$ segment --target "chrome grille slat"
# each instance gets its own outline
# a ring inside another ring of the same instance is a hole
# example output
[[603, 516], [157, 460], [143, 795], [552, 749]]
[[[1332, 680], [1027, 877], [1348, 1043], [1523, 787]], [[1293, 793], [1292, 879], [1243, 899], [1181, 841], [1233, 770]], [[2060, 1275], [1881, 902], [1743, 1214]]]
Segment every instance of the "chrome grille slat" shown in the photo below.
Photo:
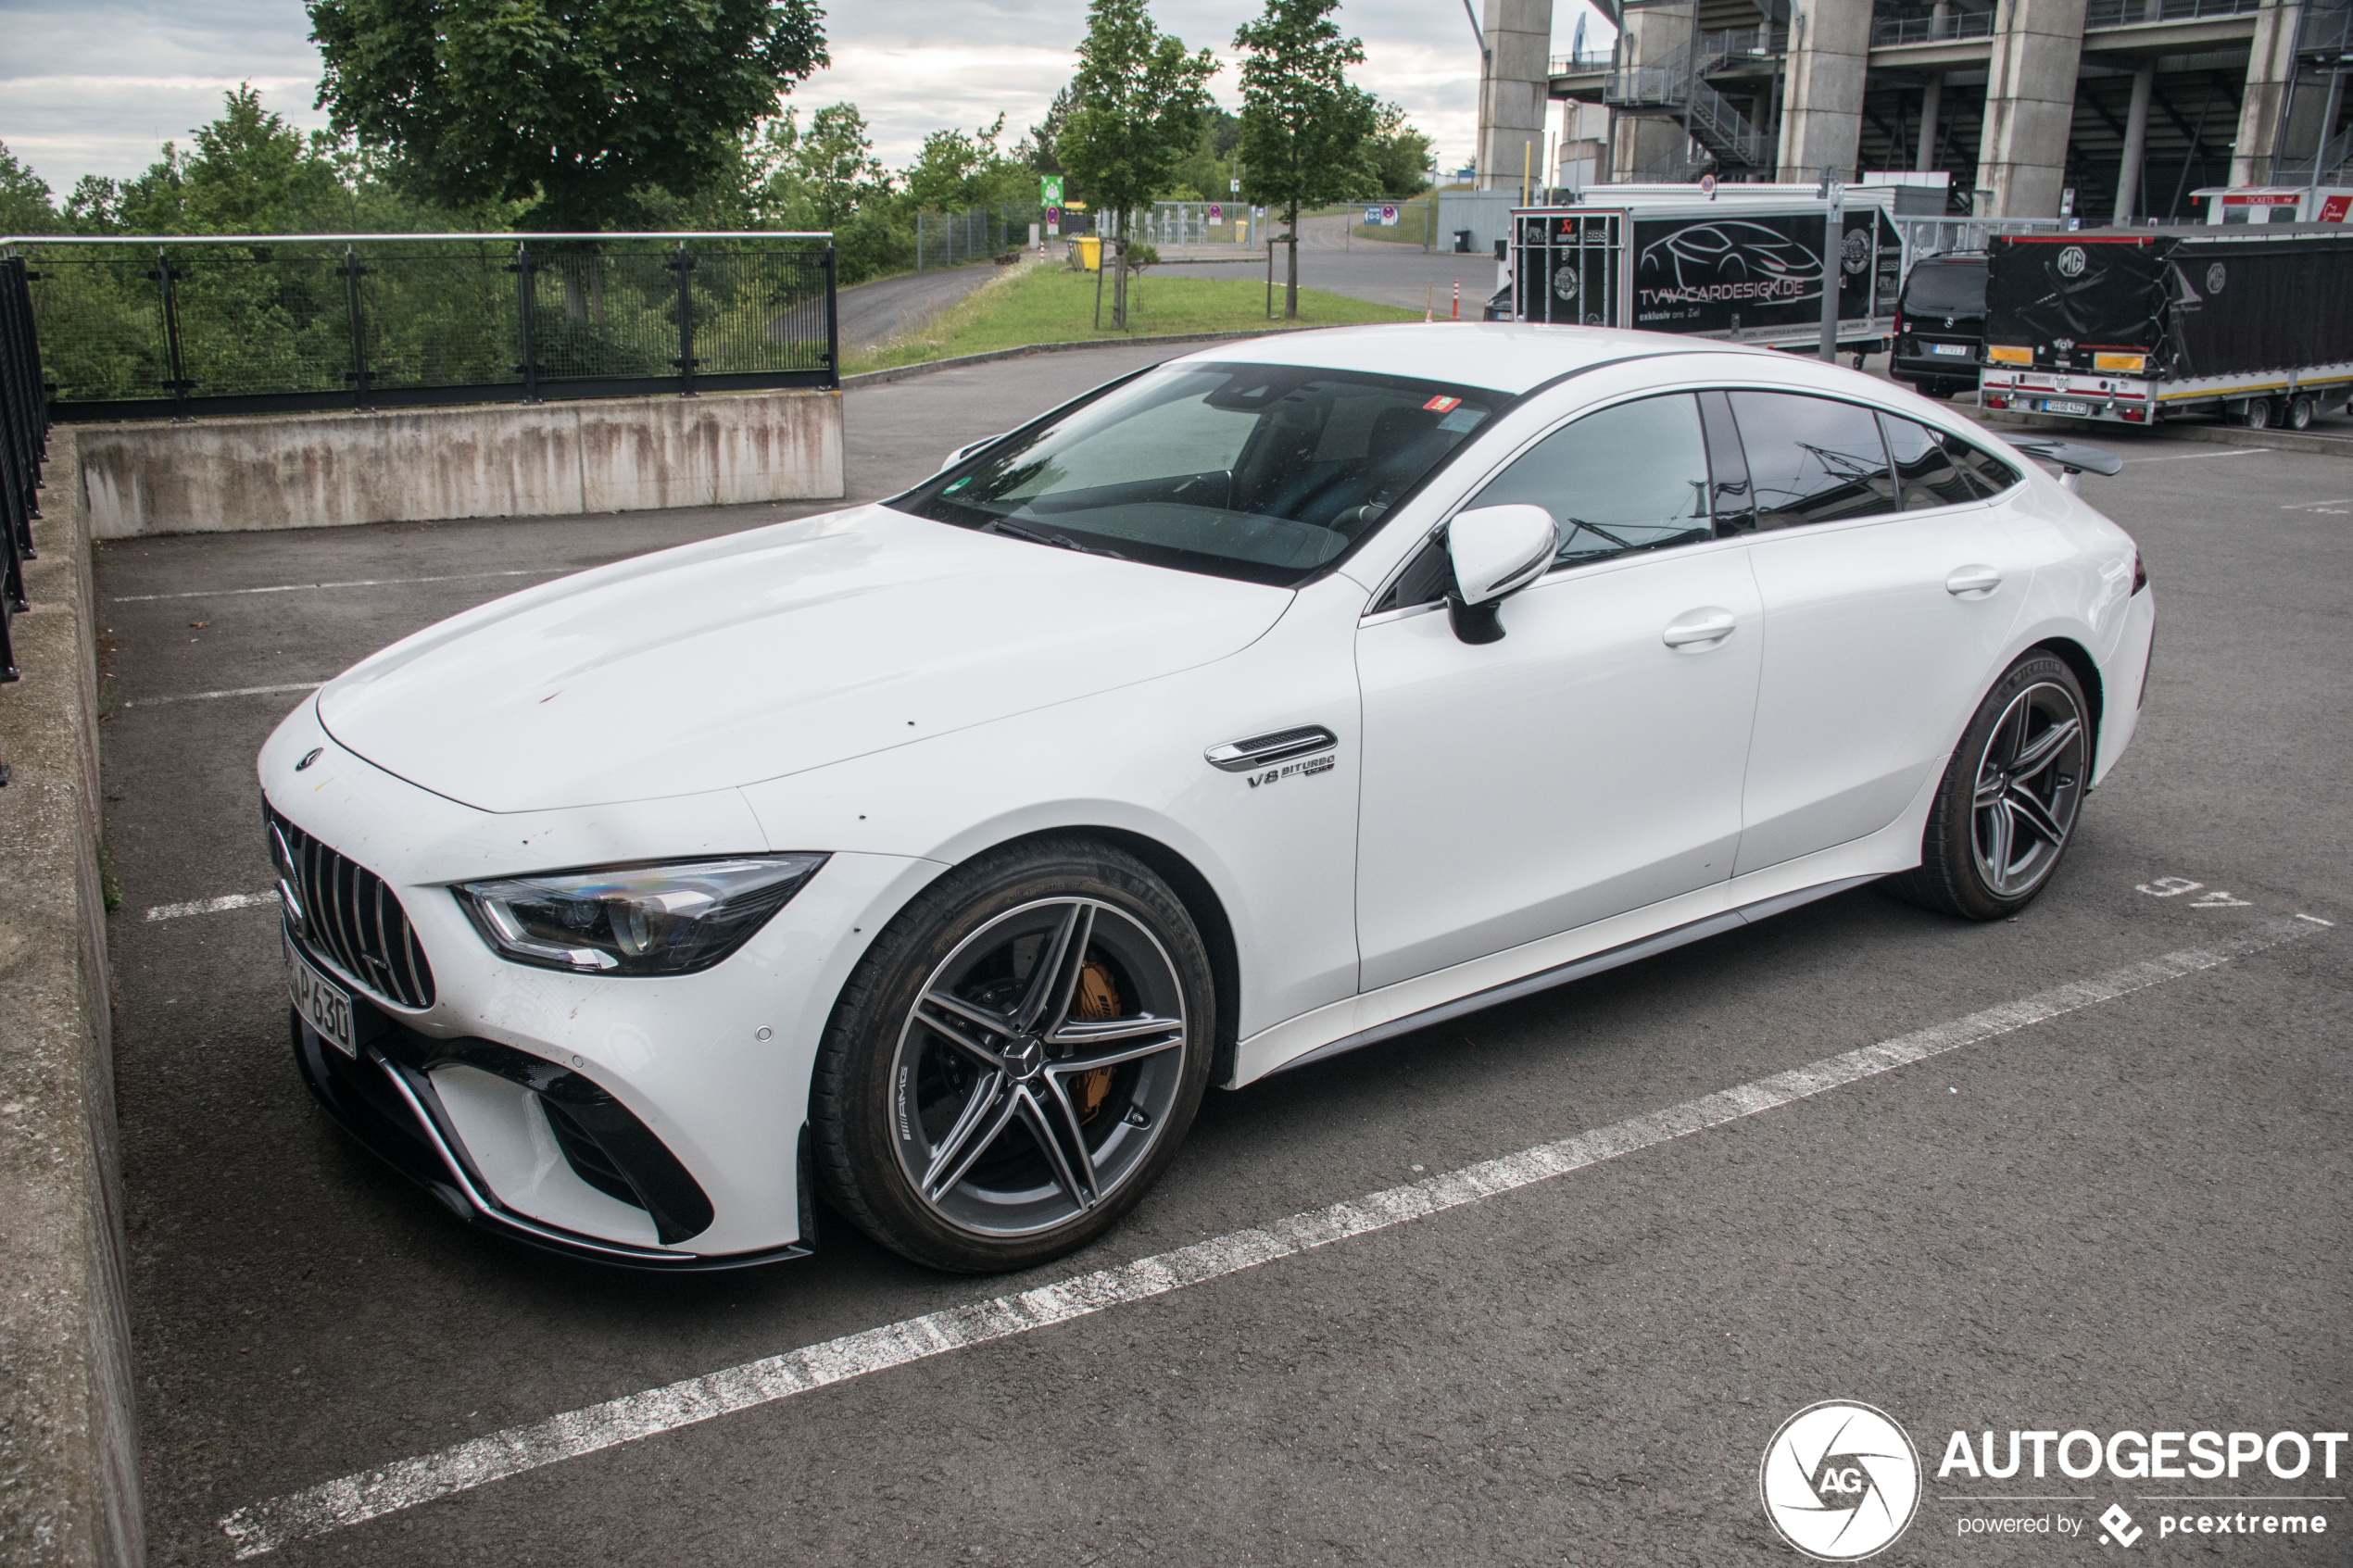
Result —
[[302, 935], [309, 946], [363, 988], [409, 1010], [430, 1007], [435, 993], [430, 963], [396, 895], [382, 879], [271, 811], [267, 818], [291, 861], [291, 878], [308, 920]]

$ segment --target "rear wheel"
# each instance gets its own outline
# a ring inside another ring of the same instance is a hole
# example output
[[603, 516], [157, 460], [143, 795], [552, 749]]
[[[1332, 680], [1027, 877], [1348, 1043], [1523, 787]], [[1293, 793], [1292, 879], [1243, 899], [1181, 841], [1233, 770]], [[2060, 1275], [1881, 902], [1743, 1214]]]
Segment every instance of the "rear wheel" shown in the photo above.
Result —
[[1014, 847], [962, 866], [925, 891], [885, 932], [847, 985], [820, 1051], [810, 1111], [822, 1183], [834, 1204], [880, 1243], [921, 1263], [967, 1273], [1037, 1265], [1093, 1240], [1136, 1203], [1173, 1157], [1198, 1108], [1209, 1073], [1215, 1001], [1206, 951], [1184, 906], [1159, 877], [1126, 853], [1084, 840], [1058, 840]]
[[2270, 428], [2273, 421], [2273, 406], [2270, 398], [2254, 398], [2248, 400], [2241, 416], [2241, 422], [2246, 428], [2259, 430]]
[[2082, 690], [2071, 670], [2055, 656], [2036, 653], [2018, 660], [1986, 696], [1952, 757], [1927, 822], [1920, 867], [1890, 880], [1889, 890], [1913, 902], [1973, 920], [2001, 919], [2026, 906], [2047, 884], [2070, 842], [2088, 778], [2093, 743]]
[[2298, 395], [2290, 402], [2286, 421], [2287, 428], [2300, 432], [2308, 429], [2311, 423], [2314, 416], [2313, 400], [2308, 395]]

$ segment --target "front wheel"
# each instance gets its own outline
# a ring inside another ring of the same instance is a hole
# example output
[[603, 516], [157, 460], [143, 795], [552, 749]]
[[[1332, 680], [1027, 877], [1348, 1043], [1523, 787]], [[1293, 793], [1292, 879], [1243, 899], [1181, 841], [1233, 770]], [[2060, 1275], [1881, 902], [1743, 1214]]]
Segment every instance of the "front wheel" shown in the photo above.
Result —
[[945, 875], [911, 903], [877, 940], [845, 988], [820, 1050], [810, 1110], [821, 1183], [833, 1203], [882, 1245], [935, 1268], [978, 1273], [1027, 1268], [1096, 1238], [1137, 1202], [1175, 1155], [1205, 1091], [1215, 1032], [1215, 996], [1205, 948], [1184, 905], [1155, 873], [1124, 851], [1086, 840], [1051, 840], [992, 853]]
[[2273, 407], [2270, 398], [2252, 398], [2246, 405], [2240, 420], [2246, 429], [2259, 430], [2270, 428], [2273, 421]]
[[1924, 832], [1921, 866], [1890, 880], [1890, 891], [1915, 903], [1968, 918], [1988, 921], [2011, 915], [2032, 900], [2049, 882], [2070, 839], [2089, 775], [2094, 742], [2081, 684], [2066, 662], [2045, 653], [2022, 657], [1994, 685], [1966, 729], [1939, 788]]

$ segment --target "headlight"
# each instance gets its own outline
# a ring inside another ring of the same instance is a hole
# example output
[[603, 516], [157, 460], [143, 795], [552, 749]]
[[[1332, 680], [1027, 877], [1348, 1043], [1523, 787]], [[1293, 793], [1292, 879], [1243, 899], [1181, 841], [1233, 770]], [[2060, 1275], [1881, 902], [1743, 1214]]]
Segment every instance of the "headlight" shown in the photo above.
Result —
[[575, 972], [640, 975], [687, 973], [712, 967], [732, 953], [802, 887], [829, 857], [820, 853], [792, 853], [657, 864], [638, 864], [471, 883], [451, 889], [486, 942], [503, 956], [522, 963]]

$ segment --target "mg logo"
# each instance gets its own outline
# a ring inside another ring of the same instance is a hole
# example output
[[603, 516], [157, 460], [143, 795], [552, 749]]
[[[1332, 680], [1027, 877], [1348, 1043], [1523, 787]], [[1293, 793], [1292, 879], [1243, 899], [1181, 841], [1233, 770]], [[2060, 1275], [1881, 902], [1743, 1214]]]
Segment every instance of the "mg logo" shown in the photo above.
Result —
[[2088, 263], [2087, 254], [2081, 246], [2070, 245], [2062, 250], [2057, 261], [2057, 269], [2062, 276], [2072, 279], [2079, 277], [2086, 270]]
[[1877, 1554], [1901, 1536], [1916, 1512], [1922, 1484], [1917, 1452], [1899, 1424], [1876, 1407], [1836, 1399], [1807, 1407], [1786, 1421], [1768, 1444], [1760, 1470], [1760, 1492], [1768, 1516], [1783, 1538], [1805, 1556], [1827, 1562], [1856, 1562]]

